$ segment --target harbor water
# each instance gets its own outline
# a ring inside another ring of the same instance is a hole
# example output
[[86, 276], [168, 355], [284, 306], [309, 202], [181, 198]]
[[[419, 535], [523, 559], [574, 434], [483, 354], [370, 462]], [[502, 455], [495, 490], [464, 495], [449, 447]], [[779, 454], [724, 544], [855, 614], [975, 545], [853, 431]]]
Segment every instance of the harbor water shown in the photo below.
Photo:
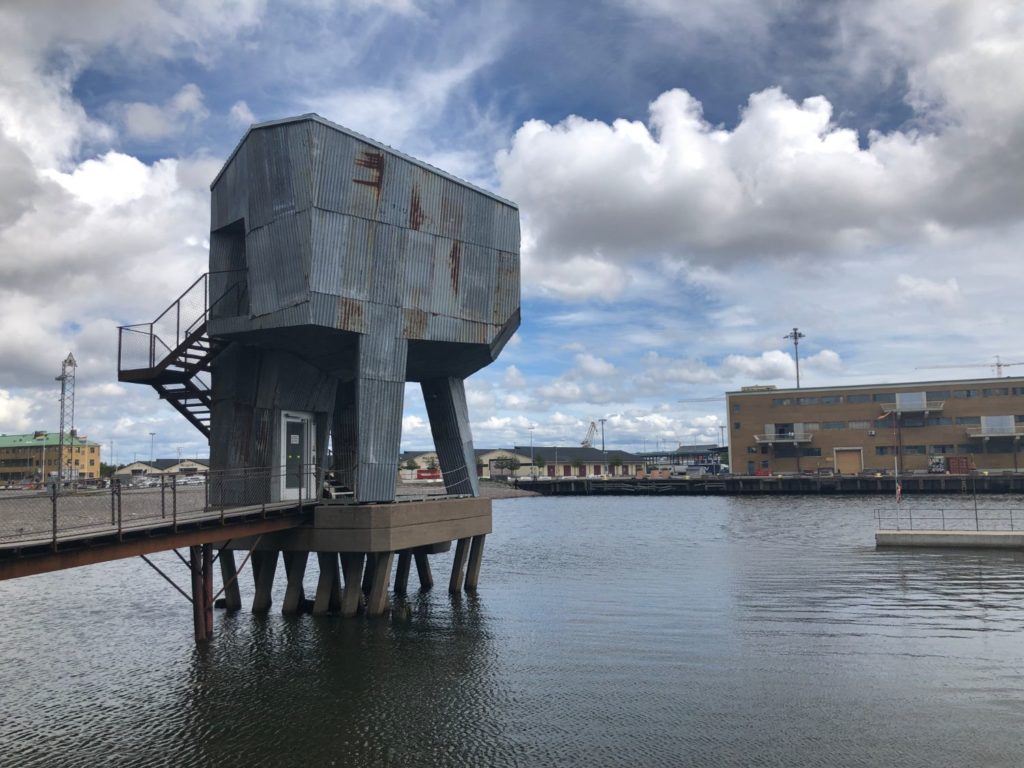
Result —
[[[142, 561], [135, 559], [0, 583], [0, 766], [787, 766], [1018, 766], [1024, 763], [1024, 552], [875, 550], [873, 512], [880, 498], [585, 497], [501, 499], [494, 502], [494, 532], [487, 541], [479, 595], [451, 598], [444, 590], [450, 555], [431, 558], [439, 589], [394, 602], [388, 619], [281, 617], [282, 571], [274, 609], [267, 615], [217, 613], [214, 641], [202, 649], [193, 645], [190, 605]], [[172, 552], [154, 558], [184, 585], [188, 574]], [[315, 557], [307, 574], [307, 593], [316, 589]], [[243, 600], [252, 598], [251, 580], [243, 581]]]

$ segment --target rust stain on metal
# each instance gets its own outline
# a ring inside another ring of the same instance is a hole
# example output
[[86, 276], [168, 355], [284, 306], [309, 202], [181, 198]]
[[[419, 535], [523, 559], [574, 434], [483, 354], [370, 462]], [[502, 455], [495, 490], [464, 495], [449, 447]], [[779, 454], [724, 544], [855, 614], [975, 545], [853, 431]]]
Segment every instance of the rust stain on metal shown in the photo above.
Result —
[[461, 242], [457, 240], [453, 240], [452, 247], [449, 256], [451, 282], [453, 291], [457, 296], [459, 287], [461, 256]]
[[353, 331], [358, 331], [362, 330], [364, 321], [363, 314], [363, 302], [356, 300], [343, 297], [339, 299], [338, 308], [338, 319], [336, 324], [336, 328]]
[[451, 191], [447, 191], [442, 197], [440, 213], [441, 218], [440, 225], [447, 230], [443, 233], [455, 238], [461, 236], [463, 217], [463, 211], [462, 207], [456, 199], [453, 199]]
[[355, 161], [357, 166], [367, 169], [371, 172], [371, 178], [365, 179], [353, 178], [353, 182], [357, 184], [372, 187], [378, 204], [383, 181], [384, 167], [385, 162], [383, 153], [371, 151], [363, 151]]
[[421, 206], [420, 196], [418, 188], [414, 186], [411, 194], [409, 220], [409, 227], [414, 230], [419, 230], [422, 226], [425, 219], [425, 213]]
[[404, 335], [406, 338], [425, 339], [427, 335], [429, 316], [427, 312], [417, 309], [406, 309], [404, 312]]

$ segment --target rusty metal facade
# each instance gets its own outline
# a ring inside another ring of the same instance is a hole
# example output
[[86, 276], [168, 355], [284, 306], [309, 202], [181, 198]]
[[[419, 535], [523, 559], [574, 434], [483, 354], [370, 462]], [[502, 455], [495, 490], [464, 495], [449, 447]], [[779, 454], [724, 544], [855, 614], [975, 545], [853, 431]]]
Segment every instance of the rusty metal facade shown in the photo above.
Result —
[[283, 409], [310, 411], [333, 431], [334, 469], [362, 501], [390, 501], [394, 498], [405, 381], [418, 381], [433, 400], [428, 413], [449, 492], [477, 494], [463, 379], [494, 360], [519, 324], [519, 219], [516, 205], [317, 116], [308, 115], [251, 127], [212, 184], [210, 271], [243, 270], [247, 310], [235, 316], [223, 312], [210, 319], [209, 335], [229, 344], [233, 351], [214, 366], [211, 458], [215, 466], [232, 469], [273, 455], [272, 447], [259, 442], [273, 439], [273, 414]]

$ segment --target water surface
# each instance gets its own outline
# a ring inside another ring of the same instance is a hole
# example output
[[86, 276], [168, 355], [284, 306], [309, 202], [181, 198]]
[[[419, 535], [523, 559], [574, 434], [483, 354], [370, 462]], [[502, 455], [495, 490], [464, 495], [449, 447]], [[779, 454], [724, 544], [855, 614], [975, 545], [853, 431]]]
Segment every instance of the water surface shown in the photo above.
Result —
[[[496, 500], [478, 596], [449, 597], [443, 589], [450, 557], [432, 558], [440, 589], [399, 602], [387, 620], [284, 617], [275, 611], [266, 616], [217, 613], [215, 642], [200, 650], [191, 641], [191, 606], [138, 559], [0, 583], [0, 766], [174, 765], [803, 766], [1019, 766], [1024, 760], [1024, 680], [1024, 589], [1021, 582], [1021, 553], [887, 550], [873, 548], [875, 499], [771, 498], [560, 498]], [[185, 585], [186, 570], [170, 553], [157, 557]], [[308, 592], [316, 588], [315, 558], [307, 574]], [[252, 600], [251, 581], [243, 582], [243, 600]]]

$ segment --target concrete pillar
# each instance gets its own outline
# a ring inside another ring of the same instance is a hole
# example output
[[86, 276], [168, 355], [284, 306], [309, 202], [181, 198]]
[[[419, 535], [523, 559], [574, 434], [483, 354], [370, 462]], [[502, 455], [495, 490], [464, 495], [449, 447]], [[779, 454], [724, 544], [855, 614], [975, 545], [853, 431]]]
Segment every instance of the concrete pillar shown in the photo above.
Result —
[[477, 472], [463, 379], [454, 376], [424, 380], [421, 385], [436, 450], [446, 489], [449, 494], [479, 496]]
[[388, 603], [388, 586], [394, 553], [378, 553], [374, 559], [371, 589], [367, 599], [366, 614], [370, 617], [380, 616], [386, 611]]
[[303, 580], [308, 560], [308, 552], [297, 551], [284, 553], [284, 559], [287, 582], [286, 592], [282, 606], [282, 614], [293, 614], [301, 612], [305, 599]]
[[469, 556], [469, 560], [465, 582], [465, 590], [475, 592], [478, 585], [485, 540], [486, 536], [482, 534], [472, 537]]
[[429, 591], [433, 586], [433, 581], [431, 569], [427, 554], [420, 552], [414, 554], [421, 591]]
[[452, 570], [449, 587], [449, 592], [453, 594], [457, 594], [462, 592], [465, 569], [470, 539], [466, 538], [457, 540], [456, 551], [453, 560]]
[[317, 552], [320, 573], [313, 610], [314, 616], [341, 609], [341, 598], [338, 556], [336, 552]]
[[252, 557], [255, 586], [255, 593], [252, 608], [253, 613], [265, 612], [269, 610], [272, 604], [272, 588], [279, 557], [279, 551], [254, 552]]
[[364, 557], [362, 553], [342, 553], [341, 560], [345, 583], [341, 609], [342, 617], [349, 618], [355, 616], [358, 610], [362, 593], [360, 582]]
[[219, 553], [219, 559], [224, 589], [224, 606], [227, 611], [236, 611], [242, 608], [240, 592], [237, 579], [238, 577], [233, 550], [222, 549]]
[[368, 595], [372, 588], [372, 584], [374, 576], [374, 570], [377, 557], [377, 553], [367, 553], [366, 556], [365, 568], [363, 574], [361, 587], [364, 594]]
[[395, 578], [394, 592], [399, 595], [405, 595], [407, 592], [407, 586], [411, 565], [412, 555], [409, 550], [399, 552]]

